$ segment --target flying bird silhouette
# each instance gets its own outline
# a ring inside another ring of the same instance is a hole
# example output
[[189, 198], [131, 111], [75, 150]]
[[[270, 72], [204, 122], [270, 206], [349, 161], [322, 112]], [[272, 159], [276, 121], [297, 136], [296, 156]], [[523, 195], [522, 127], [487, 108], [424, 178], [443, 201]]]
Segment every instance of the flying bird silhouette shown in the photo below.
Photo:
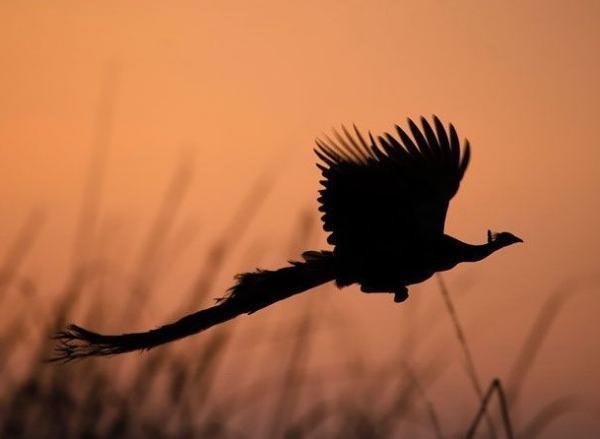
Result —
[[116, 335], [103, 335], [72, 324], [56, 335], [58, 345], [53, 359], [66, 361], [89, 356], [111, 355], [137, 350], [146, 350], [199, 332], [243, 314], [250, 314], [297, 294], [331, 281], [340, 288], [357, 283], [364, 293], [393, 292], [396, 303], [408, 299], [407, 286], [425, 281], [437, 272], [448, 270], [460, 263], [480, 261], [501, 248], [523, 241], [509, 232], [487, 233], [487, 242], [479, 245], [468, 244], [444, 233], [444, 225], [449, 202], [457, 192], [470, 160], [470, 145], [466, 139], [462, 146], [452, 123], [446, 128], [435, 115], [432, 124], [421, 117], [421, 128], [409, 118], [407, 131], [396, 125], [396, 136], [386, 133], [376, 138], [370, 134], [365, 138], [355, 125], [351, 131], [342, 126], [341, 131], [317, 140], [315, 151], [323, 177], [319, 198], [324, 230], [330, 233], [327, 240], [334, 250], [308, 251], [302, 254], [302, 261], [290, 261], [290, 265], [274, 271], [262, 270], [236, 275], [237, 282], [216, 305], [189, 315], [173, 323], [145, 332]]

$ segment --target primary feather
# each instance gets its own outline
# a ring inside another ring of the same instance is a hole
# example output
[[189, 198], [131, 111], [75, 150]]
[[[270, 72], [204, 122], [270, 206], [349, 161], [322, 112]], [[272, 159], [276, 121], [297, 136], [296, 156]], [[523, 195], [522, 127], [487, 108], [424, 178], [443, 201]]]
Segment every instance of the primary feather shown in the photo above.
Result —
[[470, 144], [465, 140], [462, 156], [458, 137], [452, 124], [447, 129], [435, 115], [433, 128], [426, 119], [421, 118], [421, 129], [409, 118], [408, 123], [412, 136], [396, 125], [397, 138], [389, 132], [375, 138], [369, 133], [368, 142], [355, 126], [353, 135], [344, 126], [341, 133], [335, 132], [336, 142], [330, 138], [317, 141], [316, 155], [322, 160], [319, 166], [325, 179], [320, 182], [324, 187], [319, 198], [324, 230], [330, 233], [327, 241], [335, 247], [334, 253], [342, 269], [337, 283], [341, 285], [359, 282], [379, 265], [387, 265], [390, 259], [401, 265], [402, 259], [413, 258], [443, 235], [445, 218], [450, 199], [455, 195], [469, 162]]

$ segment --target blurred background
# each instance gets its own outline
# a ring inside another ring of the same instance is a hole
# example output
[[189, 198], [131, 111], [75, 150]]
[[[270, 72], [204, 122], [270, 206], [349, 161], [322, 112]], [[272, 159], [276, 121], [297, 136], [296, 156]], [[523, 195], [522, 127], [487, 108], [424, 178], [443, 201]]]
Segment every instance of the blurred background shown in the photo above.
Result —
[[[518, 437], [594, 437], [600, 433], [599, 261], [600, 253], [600, 159], [598, 137], [600, 6], [598, 2], [357, 1], [317, 2], [106, 1], [99, 3], [68, 1], [40, 2], [24, 0], [0, 2], [0, 304], [0, 427], [4, 437], [120, 436], [211, 437], [462, 437], [476, 414], [482, 394], [495, 376], [506, 389], [513, 426]], [[195, 337], [146, 353], [65, 365], [42, 363], [52, 352], [51, 333], [69, 320], [109, 333], [151, 328], [211, 303], [233, 284], [233, 274], [258, 268], [277, 268], [306, 249], [327, 248], [317, 213], [318, 172], [312, 150], [314, 138], [344, 122], [381, 133], [410, 117], [433, 114], [453, 123], [474, 149], [470, 168], [448, 214], [447, 232], [469, 242], [484, 242], [487, 229], [512, 232], [526, 240], [481, 263], [463, 266], [411, 289], [411, 299], [399, 306], [387, 295], [362, 295], [357, 288], [323, 287]], [[496, 399], [479, 430], [481, 437], [504, 437]], [[456, 338], [457, 329], [464, 331], [467, 345]], [[448, 297], [457, 313], [448, 313]]]

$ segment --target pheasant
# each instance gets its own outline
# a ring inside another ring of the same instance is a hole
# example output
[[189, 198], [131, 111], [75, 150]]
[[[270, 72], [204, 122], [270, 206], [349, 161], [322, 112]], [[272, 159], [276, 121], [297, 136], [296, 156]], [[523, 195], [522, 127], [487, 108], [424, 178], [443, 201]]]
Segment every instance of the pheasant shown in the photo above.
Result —
[[470, 160], [470, 143], [466, 140], [461, 144], [453, 124], [445, 125], [434, 115], [431, 123], [422, 117], [419, 126], [409, 118], [407, 130], [395, 125], [396, 136], [387, 132], [375, 138], [370, 132], [366, 138], [354, 125], [352, 131], [343, 126], [331, 136], [316, 140], [315, 151], [323, 178], [319, 199], [324, 231], [329, 233], [327, 241], [334, 249], [304, 252], [301, 261], [290, 261], [290, 265], [276, 270], [262, 270], [236, 275], [237, 282], [217, 304], [150, 331], [117, 335], [103, 335], [72, 324], [56, 335], [57, 345], [54, 360], [67, 361], [84, 357], [110, 355], [139, 350], [145, 350], [192, 335], [243, 314], [251, 314], [275, 303], [333, 280], [339, 288], [357, 284], [364, 293], [393, 293], [395, 302], [402, 302], [408, 298], [408, 286], [425, 281], [437, 272], [449, 270], [460, 263], [480, 261], [500, 249], [524, 241], [509, 232], [494, 233], [488, 230], [486, 243], [470, 245], [444, 233], [444, 225], [449, 202], [457, 192]]

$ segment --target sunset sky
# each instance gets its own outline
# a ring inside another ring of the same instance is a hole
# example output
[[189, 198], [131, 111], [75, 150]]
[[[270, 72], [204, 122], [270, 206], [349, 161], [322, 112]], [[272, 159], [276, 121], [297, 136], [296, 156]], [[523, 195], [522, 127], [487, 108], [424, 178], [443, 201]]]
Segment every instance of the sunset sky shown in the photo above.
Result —
[[[512, 232], [526, 241], [477, 264], [461, 266], [445, 276], [451, 289], [470, 284], [468, 293], [456, 299], [484, 379], [504, 375], [545, 297], [561, 288], [571, 296], [541, 352], [526, 391], [532, 405], [564, 394], [581, 394], [596, 415], [584, 410], [556, 424], [555, 434], [599, 431], [600, 390], [600, 295], [600, 142], [598, 134], [600, 115], [600, 1], [481, 2], [477, 1], [221, 1], [101, 1], [1, 1], [0, 7], [0, 242], [9, 242], [33, 209], [43, 213], [46, 222], [25, 267], [54, 293], [69, 265], [86, 180], [93, 154], [99, 154], [103, 167], [99, 208], [100, 227], [115, 227], [115, 240], [128, 240], [124, 256], [135, 259], [136, 245], [147, 230], [171, 176], [184, 162], [193, 170], [193, 180], [177, 218], [181, 224], [198, 228], [198, 237], [180, 264], [174, 286], [187, 284], [211, 238], [222, 232], [251, 187], [262, 177], [272, 178], [268, 196], [239, 248], [261, 247], [260, 266], [276, 267], [298, 254], [285, 254], [302, 212], [316, 212], [319, 175], [312, 150], [314, 138], [336, 126], [353, 123], [378, 133], [414, 117], [434, 114], [456, 126], [460, 136], [472, 142], [472, 162], [449, 212], [447, 232], [468, 242], [483, 243], [487, 229]], [[341, 311], [352, 308], [374, 357], [383, 359], [397, 320], [405, 318], [414, 304], [395, 305], [390, 297], [361, 295], [354, 286], [336, 297]], [[230, 270], [253, 269], [252, 250], [240, 251], [239, 261]], [[434, 279], [413, 291], [439, 300]], [[294, 301], [276, 306], [275, 313], [294, 313]], [[452, 376], [437, 391], [453, 391]], [[177, 302], [177, 291], [172, 288], [164, 302]], [[320, 231], [313, 244], [325, 246], [325, 235]], [[221, 280], [228, 287], [233, 270]], [[109, 331], [129, 328], [100, 328]]]

